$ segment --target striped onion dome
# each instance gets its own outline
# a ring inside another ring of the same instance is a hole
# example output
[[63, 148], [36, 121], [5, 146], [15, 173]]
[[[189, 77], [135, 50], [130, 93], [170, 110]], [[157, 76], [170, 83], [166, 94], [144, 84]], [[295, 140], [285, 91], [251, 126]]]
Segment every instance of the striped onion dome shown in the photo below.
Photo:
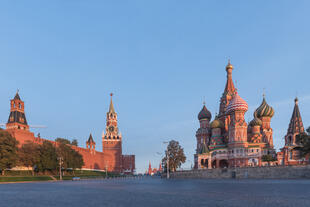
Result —
[[257, 114], [255, 110], [254, 115], [254, 119], [248, 124], [253, 127], [254, 126], [262, 126], [262, 122], [258, 117], [257, 119]]
[[230, 102], [228, 106], [227, 105], [226, 113], [229, 113], [233, 111], [245, 111], [245, 113], [248, 109], [248, 105], [246, 101], [241, 98], [237, 92], [236, 93], [234, 97]]
[[255, 112], [257, 113], [257, 117], [259, 118], [264, 117], [268, 117], [272, 118], [274, 114], [274, 109], [266, 103], [265, 97], [264, 97], [262, 102], [260, 106], [257, 108]]
[[198, 116], [198, 120], [206, 119], [211, 120], [212, 116], [210, 111], [206, 108], [205, 103], [202, 109], [199, 113]]

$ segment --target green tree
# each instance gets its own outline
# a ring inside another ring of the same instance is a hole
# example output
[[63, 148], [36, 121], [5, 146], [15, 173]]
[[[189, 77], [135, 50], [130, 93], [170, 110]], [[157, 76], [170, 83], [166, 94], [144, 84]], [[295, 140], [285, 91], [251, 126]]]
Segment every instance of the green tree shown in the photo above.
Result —
[[300, 151], [302, 157], [304, 157], [310, 154], [310, 127], [308, 127], [305, 133], [300, 134], [296, 136], [296, 140], [299, 145], [300, 146], [293, 148], [295, 149], [299, 151]]
[[63, 138], [56, 138], [55, 141], [59, 143], [66, 144], [71, 144], [70, 140]]
[[176, 169], [180, 167], [182, 163], [185, 163], [186, 159], [183, 148], [178, 144], [180, 143], [174, 140], [171, 140], [168, 145], [166, 150], [165, 153], [166, 156], [162, 159], [162, 163], [164, 163], [164, 168], [166, 172], [167, 166], [167, 156], [169, 159], [169, 168], [172, 172], [176, 171]]
[[40, 153], [40, 162], [38, 166], [39, 171], [45, 172], [48, 171], [53, 171], [57, 169], [58, 165], [56, 149], [54, 145], [50, 142], [48, 141], [44, 141], [42, 145], [41, 145], [39, 149]]
[[77, 139], [73, 139], [71, 143], [71, 145], [78, 146], [78, 142]]
[[15, 167], [18, 160], [17, 158], [17, 154], [18, 148], [17, 149], [18, 144], [18, 141], [7, 132], [1, 129], [0, 132], [0, 169], [2, 173], [3, 176], [5, 172], [5, 169]]
[[40, 145], [32, 142], [31, 141], [27, 141], [26, 143], [22, 145], [18, 152], [19, 162], [22, 166], [31, 167], [32, 167], [32, 174], [34, 175], [35, 166], [36, 168], [40, 163]]
[[81, 154], [70, 147], [70, 145], [60, 143], [57, 148], [57, 151], [58, 157], [62, 157], [63, 161], [63, 168], [66, 169], [71, 169], [75, 170], [77, 168], [81, 168], [84, 164], [83, 158]]

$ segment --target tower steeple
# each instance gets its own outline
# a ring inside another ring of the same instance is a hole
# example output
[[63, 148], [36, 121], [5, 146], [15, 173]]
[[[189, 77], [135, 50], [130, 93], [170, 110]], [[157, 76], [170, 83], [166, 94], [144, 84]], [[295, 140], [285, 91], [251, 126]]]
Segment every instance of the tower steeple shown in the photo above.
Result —
[[115, 112], [112, 99], [113, 93], [110, 94], [111, 98], [109, 110], [109, 113], [115, 113]]
[[304, 133], [304, 128], [303, 123], [300, 112], [298, 104], [298, 98], [296, 97], [294, 101], [295, 103], [292, 115], [287, 132], [287, 134], [285, 137], [285, 145], [296, 145], [296, 135], [301, 134], [299, 133]]
[[221, 98], [220, 102], [219, 117], [221, 117], [226, 114], [225, 113], [226, 108], [228, 105], [230, 101], [234, 96], [236, 92], [236, 89], [233, 82], [232, 77], [232, 71], [234, 67], [233, 66], [230, 62], [230, 60], [228, 60], [228, 63], [226, 67], [227, 77], [227, 79], [224, 91]]
[[17, 90], [15, 97], [9, 102], [11, 102], [11, 106], [9, 118], [7, 123], [6, 126], [7, 129], [14, 129], [29, 130], [29, 127], [26, 118], [24, 110], [24, 103], [21, 99], [19, 95], [19, 91]]

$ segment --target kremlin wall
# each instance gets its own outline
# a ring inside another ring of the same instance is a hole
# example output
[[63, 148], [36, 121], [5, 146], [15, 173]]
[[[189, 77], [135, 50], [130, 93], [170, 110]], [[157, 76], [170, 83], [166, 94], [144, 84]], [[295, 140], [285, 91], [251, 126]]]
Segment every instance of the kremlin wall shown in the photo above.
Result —
[[[71, 146], [74, 150], [78, 151], [83, 157], [84, 165], [82, 169], [89, 170], [106, 170], [110, 172], [133, 174], [135, 171], [135, 155], [122, 155], [122, 136], [118, 129], [117, 114], [115, 111], [112, 100], [112, 93], [111, 95], [111, 100], [109, 110], [107, 113], [106, 128], [102, 135], [102, 145], [103, 147], [102, 152], [96, 150], [96, 144], [91, 134], [86, 142], [86, 148], [75, 146]], [[29, 129], [24, 109], [25, 108], [24, 103], [21, 99], [18, 92], [17, 92], [15, 96], [10, 102], [11, 108], [9, 117], [8, 121], [6, 125], [6, 129], [19, 143], [19, 147], [27, 141], [30, 141], [35, 143], [42, 144], [46, 140], [53, 143], [57, 147], [57, 143], [48, 139], [42, 138], [41, 139], [40, 135], [36, 136]]]

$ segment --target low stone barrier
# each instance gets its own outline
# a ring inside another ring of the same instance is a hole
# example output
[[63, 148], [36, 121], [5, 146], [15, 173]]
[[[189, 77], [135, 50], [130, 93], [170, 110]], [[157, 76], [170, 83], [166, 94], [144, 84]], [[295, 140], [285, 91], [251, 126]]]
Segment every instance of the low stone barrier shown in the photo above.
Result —
[[[210, 169], [196, 170], [178, 171], [170, 174], [170, 178], [194, 178], [217, 179], [228, 179], [232, 178], [243, 179], [249, 178], [254, 179], [293, 179], [310, 178], [310, 165], [306, 165], [302, 166], [280, 166], [258, 167], [235, 168], [217, 169]], [[162, 177], [166, 177], [166, 174], [163, 174]]]

